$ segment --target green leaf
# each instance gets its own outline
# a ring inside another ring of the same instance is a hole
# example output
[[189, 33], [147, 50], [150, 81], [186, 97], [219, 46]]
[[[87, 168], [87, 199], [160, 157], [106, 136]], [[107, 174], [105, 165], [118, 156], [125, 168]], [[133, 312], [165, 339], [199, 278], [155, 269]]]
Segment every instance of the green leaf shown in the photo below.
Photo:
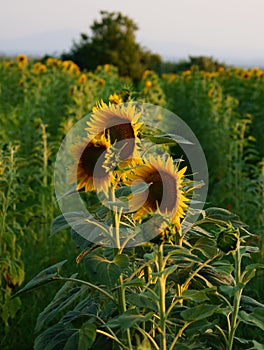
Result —
[[166, 144], [171, 143], [186, 144], [193, 145], [193, 143], [179, 135], [168, 133], [170, 134], [163, 134], [152, 136], [149, 135], [148, 137], [150, 140], [151, 141], [157, 144]]
[[192, 300], [196, 302], [203, 302], [209, 300], [208, 296], [206, 295], [206, 291], [210, 290], [211, 289], [200, 290], [202, 291], [197, 290], [193, 290], [190, 289], [183, 291], [182, 296], [178, 298], [182, 298], [186, 300]]
[[51, 234], [54, 234], [60, 231], [69, 227], [70, 226], [69, 223], [66, 219], [64, 215], [60, 215], [53, 220], [51, 228]]
[[63, 349], [64, 350], [80, 350], [87, 349], [87, 350], [91, 348], [95, 340], [96, 336], [96, 328], [95, 324], [87, 323], [81, 327], [81, 329], [72, 334], [70, 338], [67, 341]]
[[94, 282], [98, 282], [109, 287], [114, 287], [119, 277], [123, 271], [128, 265], [129, 261], [127, 255], [120, 255], [115, 257], [114, 260], [109, 260], [102, 256], [94, 254], [91, 254], [85, 258], [85, 265], [87, 266], [87, 270], [90, 277]]
[[244, 226], [244, 224], [240, 221], [239, 216], [233, 213], [232, 213], [226, 209], [214, 207], [210, 207], [212, 208], [208, 208], [204, 211], [205, 215], [205, 218], [213, 220], [221, 221], [226, 222], [232, 222], [236, 228], [237, 225], [238, 226]]
[[244, 295], [242, 295], [241, 298], [241, 308], [245, 310], [246, 311], [252, 311], [256, 308], [263, 308], [264, 310], [264, 304], [263, 304], [248, 296]]
[[220, 287], [220, 291], [225, 294], [229, 296], [229, 297], [233, 296], [235, 291], [234, 292], [234, 288], [233, 286], [223, 285], [221, 286]]
[[207, 320], [202, 319], [204, 320], [199, 320], [194, 322], [190, 324], [186, 330], [186, 333], [187, 339], [190, 339], [193, 335], [198, 333], [201, 334], [205, 332], [206, 330], [211, 328], [212, 327], [212, 323], [207, 321]]
[[189, 308], [181, 312], [181, 315], [185, 321], [197, 321], [208, 317], [214, 314], [217, 309], [219, 309], [219, 306], [215, 305], [206, 304], [202, 304], [191, 308]]
[[[49, 322], [53, 320], [56, 315], [63, 310], [74, 301], [87, 290], [87, 286], [75, 287], [75, 282], [67, 281], [63, 286], [56, 294], [54, 298], [50, 304], [39, 314], [35, 330], [39, 332], [43, 326], [48, 324]], [[70, 277], [74, 278], [78, 275], [76, 273]]]
[[255, 308], [253, 312], [249, 314], [244, 311], [242, 311], [239, 313], [239, 317], [244, 323], [257, 326], [258, 327], [264, 331], [264, 308]]
[[245, 270], [260, 269], [264, 269], [264, 264], [258, 263], [254, 264], [250, 264], [245, 267]]
[[70, 226], [76, 231], [80, 234], [80, 229], [83, 225], [85, 230], [89, 230], [90, 232], [92, 225], [91, 227], [92, 223], [87, 221], [88, 220], [94, 220], [94, 217], [83, 212], [69, 212], [62, 215], [61, 215], [54, 219], [52, 223], [51, 230], [51, 235], [52, 235], [60, 231], [69, 227]]
[[234, 267], [230, 262], [226, 262], [222, 260], [220, 261], [216, 261], [212, 263], [212, 265], [215, 271], [223, 274], [227, 274], [229, 275], [233, 272], [234, 268]]
[[109, 321], [103, 326], [107, 326], [111, 328], [115, 328], [119, 327], [124, 331], [132, 327], [136, 324], [141, 322], [145, 322], [151, 319], [153, 315], [153, 312], [150, 312], [145, 315], [139, 314], [135, 309], [127, 310], [126, 312], [121, 315], [116, 317]]
[[58, 279], [59, 275], [59, 270], [61, 266], [65, 264], [68, 260], [64, 260], [62, 261], [49, 267], [42, 271], [29, 282], [20, 290], [16, 293], [13, 297], [24, 294], [25, 293], [33, 290], [41, 286]]
[[160, 272], [153, 272], [152, 274], [155, 278], [155, 276], [159, 276], [164, 275], [165, 279], [166, 278], [172, 274], [173, 274], [174, 271], [177, 270], [178, 266], [176, 265], [172, 266], [170, 266], [164, 269]]
[[49, 328], [38, 336], [35, 340], [34, 346], [34, 350], [45, 350], [64, 349], [64, 347], [68, 340], [76, 331], [75, 329], [71, 329], [60, 323]]
[[199, 250], [205, 257], [210, 258], [214, 256], [216, 254], [217, 250], [217, 249], [213, 240], [212, 240], [207, 237], [202, 237], [196, 241], [192, 249], [193, 250]]
[[253, 347], [252, 347], [247, 350], [264, 350], [264, 345], [257, 342], [258, 341], [253, 340], [252, 343], [253, 343]]
[[149, 188], [151, 184], [146, 183], [142, 181], [141, 181], [136, 184], [137, 185], [128, 186], [124, 186], [120, 188], [119, 188], [115, 191], [116, 195], [116, 198], [127, 198], [131, 194], [138, 194], [144, 192]]
[[127, 255], [123, 254], [119, 254], [114, 257], [113, 262], [117, 265], [122, 269], [122, 271], [128, 267], [129, 263], [129, 259]]
[[136, 278], [134, 279], [133, 279], [129, 281], [125, 281], [122, 285], [123, 287], [138, 286], [139, 286], [139, 287], [144, 285], [145, 283], [145, 281], [141, 278]]
[[77, 232], [76, 231], [72, 229], [71, 232], [71, 236], [73, 240], [77, 247], [82, 249], [82, 251], [84, 251], [86, 250], [92, 245], [91, 242], [86, 239]]
[[165, 252], [170, 256], [174, 258], [175, 262], [181, 262], [179, 263], [186, 262], [200, 262], [200, 258], [197, 256], [191, 253], [189, 249], [182, 247], [171, 247], [167, 246], [169, 247], [164, 247], [164, 252]]
[[158, 311], [157, 305], [144, 293], [139, 293], [141, 294], [129, 294], [127, 297], [127, 299], [131, 304], [140, 308], [146, 308], [154, 311]]
[[251, 279], [255, 277], [256, 271], [255, 269], [251, 269], [247, 270], [245, 268], [245, 272], [243, 273], [243, 277], [242, 281], [245, 286]]
[[78, 346], [78, 350], [89, 349], [91, 348], [95, 340], [96, 336], [96, 326], [93, 324], [87, 324], [83, 325], [79, 332], [79, 339]]
[[220, 285], [225, 284], [229, 285], [232, 284], [232, 278], [231, 276], [227, 274], [223, 274], [215, 271], [209, 264], [208, 266], [206, 266], [201, 270], [199, 274], [201, 275], [214, 285]]

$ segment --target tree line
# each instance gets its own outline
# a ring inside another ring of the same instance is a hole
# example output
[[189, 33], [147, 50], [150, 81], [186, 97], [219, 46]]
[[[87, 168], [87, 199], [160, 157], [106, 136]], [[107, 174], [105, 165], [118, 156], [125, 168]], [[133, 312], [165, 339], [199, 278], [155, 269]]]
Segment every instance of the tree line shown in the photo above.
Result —
[[81, 69], [94, 70], [98, 65], [111, 64], [118, 67], [120, 76], [129, 76], [135, 81], [139, 80], [146, 69], [153, 70], [159, 74], [171, 72], [176, 73], [186, 70], [195, 65], [201, 69], [207, 71], [213, 71], [224, 65], [211, 57], [200, 56], [196, 57], [190, 56], [187, 60], [183, 60], [179, 62], [167, 62], [162, 60], [161, 56], [141, 46], [136, 40], [136, 32], [139, 28], [133, 20], [119, 12], [100, 11], [101, 19], [94, 21], [90, 28], [92, 32], [90, 36], [85, 33], [81, 33], [78, 41], [74, 41], [72, 46], [69, 52], [65, 52], [61, 55], [61, 59], [74, 61]]

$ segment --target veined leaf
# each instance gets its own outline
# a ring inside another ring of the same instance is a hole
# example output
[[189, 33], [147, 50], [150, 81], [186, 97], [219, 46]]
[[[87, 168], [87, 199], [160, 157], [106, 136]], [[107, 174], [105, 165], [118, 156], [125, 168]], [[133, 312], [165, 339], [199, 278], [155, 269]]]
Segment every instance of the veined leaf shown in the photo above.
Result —
[[204, 214], [205, 221], [207, 219], [220, 221], [227, 222], [232, 222], [234, 225], [234, 227], [245, 226], [240, 220], [239, 216], [233, 213], [232, 213], [226, 209], [222, 208], [213, 207], [205, 209]]
[[210, 258], [216, 254], [217, 250], [217, 248], [214, 242], [214, 241], [207, 237], [202, 237], [196, 241], [192, 249], [193, 250], [199, 250], [205, 257]]
[[96, 336], [96, 326], [89, 322], [88, 322], [79, 329], [70, 328], [61, 323], [56, 324], [55, 326], [49, 328], [44, 332], [37, 337], [35, 341], [34, 348], [36, 350], [53, 350], [57, 349], [64, 350], [70, 350], [74, 349], [78, 350], [89, 349], [91, 348], [95, 340]]
[[[43, 326], [48, 324], [49, 322], [53, 320], [56, 315], [63, 310], [74, 301], [87, 290], [87, 286], [75, 287], [75, 282], [67, 281], [63, 286], [56, 294], [54, 298], [51, 302], [39, 315], [37, 320], [36, 329], [37, 332], [40, 331]], [[78, 275], [75, 274], [70, 277], [74, 278]]]
[[96, 327], [94, 324], [88, 323], [86, 324], [85, 324], [76, 332], [68, 339], [63, 350], [80, 350], [87, 349], [87, 350], [91, 348], [95, 340], [96, 336]]
[[129, 261], [127, 256], [123, 254], [116, 256], [113, 260], [109, 260], [102, 256], [94, 254], [90, 254], [85, 259], [85, 264], [87, 267], [88, 272], [92, 280], [100, 283], [109, 287], [114, 287], [117, 280], [123, 271], [128, 265]]

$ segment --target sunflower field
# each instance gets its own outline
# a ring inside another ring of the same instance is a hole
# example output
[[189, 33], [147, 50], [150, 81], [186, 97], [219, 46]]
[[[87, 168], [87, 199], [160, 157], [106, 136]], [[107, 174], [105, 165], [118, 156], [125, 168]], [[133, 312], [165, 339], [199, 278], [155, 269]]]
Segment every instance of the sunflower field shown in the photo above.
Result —
[[[260, 69], [222, 68], [210, 73], [194, 67], [179, 74], [170, 73], [159, 76], [153, 71], [147, 70], [136, 84], [130, 77], [121, 77], [116, 67], [109, 64], [98, 66], [94, 72], [81, 71], [74, 62], [51, 58], [36, 62], [21, 54], [14, 60], [0, 60], [0, 267], [1, 271], [0, 314], [0, 348], [28, 350], [75, 349], [159, 349], [163, 350], [214, 349], [218, 350], [263, 349], [264, 337], [264, 238], [264, 71]], [[202, 172], [208, 166], [208, 192], [203, 209], [194, 207], [199, 201], [197, 194], [202, 186], [182, 151], [188, 141], [168, 131], [172, 115], [178, 116], [195, 134], [203, 150], [207, 164], [201, 163]], [[66, 195], [57, 183], [58, 176], [69, 182]], [[82, 132], [78, 138], [73, 132], [75, 125], [81, 125]], [[59, 200], [65, 201], [67, 209], [62, 212]], [[188, 223], [187, 212], [197, 218]], [[86, 215], [81, 205], [89, 209], [90, 215]], [[138, 245], [137, 236], [143, 242]], [[101, 193], [96, 197], [95, 189]]]

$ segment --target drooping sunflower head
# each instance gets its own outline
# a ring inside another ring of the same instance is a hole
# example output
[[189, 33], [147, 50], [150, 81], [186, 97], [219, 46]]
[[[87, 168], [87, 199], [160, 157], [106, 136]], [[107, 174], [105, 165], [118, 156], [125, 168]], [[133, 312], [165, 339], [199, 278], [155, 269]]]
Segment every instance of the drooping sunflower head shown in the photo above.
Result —
[[104, 135], [106, 139], [120, 151], [118, 156], [121, 161], [134, 157], [136, 157], [138, 149], [138, 132], [141, 125], [138, 121], [141, 113], [136, 111], [136, 107], [130, 103], [126, 105], [122, 104], [110, 104], [108, 105], [101, 101], [93, 110], [93, 113], [91, 119], [88, 123], [88, 128], [86, 129], [90, 135], [97, 137], [101, 135]]
[[135, 168], [127, 176], [127, 184], [134, 184], [139, 182], [143, 182], [149, 185], [147, 190], [143, 192], [134, 194], [130, 201], [131, 205], [131, 210], [135, 209], [134, 219], [140, 221], [150, 213], [155, 213], [158, 209], [161, 214], [168, 214], [171, 218], [171, 220], [179, 229], [180, 225], [180, 219], [184, 217], [185, 209], [189, 206], [186, 204], [187, 200], [184, 194], [183, 187], [184, 182], [183, 177], [186, 170], [186, 167], [180, 170], [177, 169], [171, 157], [164, 159], [159, 156], [156, 158], [150, 156], [147, 162], [143, 165]]
[[110, 175], [103, 165], [106, 158], [107, 151], [110, 145], [103, 136], [99, 139], [84, 139], [80, 142], [76, 144], [72, 147], [72, 155], [75, 162], [71, 169], [70, 174], [70, 181], [73, 182], [78, 181], [76, 189], [77, 191], [82, 190], [89, 192], [94, 190], [103, 191], [107, 193], [110, 181]]

